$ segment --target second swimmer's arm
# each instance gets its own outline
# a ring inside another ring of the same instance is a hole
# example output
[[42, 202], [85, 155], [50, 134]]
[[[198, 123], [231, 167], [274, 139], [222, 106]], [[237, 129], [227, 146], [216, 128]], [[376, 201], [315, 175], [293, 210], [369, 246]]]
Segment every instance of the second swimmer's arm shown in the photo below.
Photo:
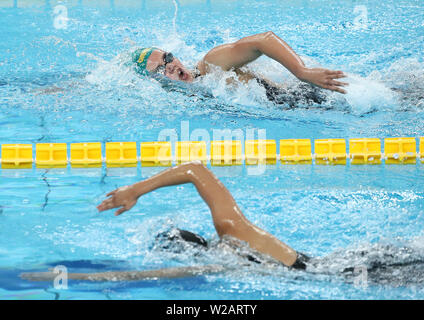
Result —
[[296, 261], [297, 255], [296, 251], [285, 244], [272, 235], [256, 226], [246, 219], [231, 194], [221, 182], [216, 178], [214, 174], [200, 163], [187, 163], [182, 165], [168, 169], [150, 178], [127, 187], [121, 188], [111, 192], [106, 196], [112, 196], [104, 201], [97, 207], [99, 211], [108, 210], [114, 208], [119, 208], [114, 215], [118, 215], [132, 208], [135, 204], [140, 196], [161, 187], [189, 183], [193, 183], [201, 196], [205, 200], [211, 211], [214, 224], [217, 232], [219, 236], [229, 235], [239, 239], [248, 243], [250, 247], [260, 252], [267, 254], [280, 261], [287, 266], [291, 266]]
[[312, 83], [323, 88], [343, 93], [346, 91], [340, 88], [348, 84], [335, 80], [344, 77], [343, 71], [335, 71], [319, 68], [307, 68], [301, 59], [287, 43], [276, 35], [271, 31], [263, 33], [254, 35], [243, 38], [233, 43], [218, 46], [209, 51], [198, 65], [199, 70], [203, 74], [207, 73], [209, 69], [208, 64], [219, 66], [224, 70], [237, 69], [255, 60], [263, 54], [279, 62], [298, 78], [303, 81]]
[[[204, 266], [180, 267], [160, 269], [136, 271], [113, 271], [90, 273], [68, 273], [66, 278], [74, 280], [101, 281], [130, 281], [151, 280], [169, 278], [167, 279], [190, 277], [200, 275], [220, 273], [231, 269], [218, 265], [206, 265]], [[20, 278], [31, 281], [53, 281], [57, 278], [58, 274], [54, 272], [51, 271], [47, 272], [37, 272], [21, 273]]]

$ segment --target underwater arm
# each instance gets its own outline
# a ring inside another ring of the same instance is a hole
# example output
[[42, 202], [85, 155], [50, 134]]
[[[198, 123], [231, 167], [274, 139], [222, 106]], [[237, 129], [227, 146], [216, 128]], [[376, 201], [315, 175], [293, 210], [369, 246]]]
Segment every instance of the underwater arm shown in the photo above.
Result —
[[32, 92], [36, 93], [37, 95], [46, 94], [52, 94], [61, 93], [65, 91], [65, 90], [66, 89], [55, 86], [51, 86], [51, 87], [40, 89], [33, 90]]
[[246, 242], [254, 249], [260, 252], [271, 256], [289, 267], [296, 261], [297, 255], [296, 251], [285, 244], [272, 235], [251, 223], [243, 214], [229, 191], [214, 174], [199, 162], [192, 162], [183, 164], [179, 166], [168, 169], [150, 178], [129, 186], [121, 188], [111, 192], [106, 196], [112, 196], [105, 200], [97, 207], [99, 211], [110, 210], [108, 209], [119, 208], [114, 215], [118, 215], [132, 208], [135, 204], [140, 196], [154, 190], [162, 187], [188, 183], [193, 183], [201, 196], [210, 208], [214, 225], [219, 236], [229, 235]]
[[307, 68], [301, 59], [287, 43], [276, 35], [271, 31], [254, 35], [243, 38], [233, 43], [222, 45], [214, 48], [208, 52], [198, 66], [201, 73], [204, 74], [208, 72], [208, 64], [216, 65], [227, 71], [231, 69], [237, 69], [255, 60], [263, 54], [279, 62], [301, 81], [308, 82], [324, 88], [342, 93], [347, 93], [341, 87], [348, 84], [334, 79], [346, 77], [342, 71], [336, 71], [320, 68]]
[[[114, 271], [95, 273], [68, 273], [66, 278], [74, 280], [101, 281], [130, 281], [151, 280], [168, 278], [168, 279], [189, 277], [201, 275], [219, 273], [229, 269], [219, 265], [206, 265], [204, 266], [198, 266], [182, 267], [158, 269], [154, 270], [132, 271]], [[32, 272], [30, 273], [23, 273], [19, 276], [23, 279], [31, 281], [54, 281], [58, 276], [58, 274], [54, 272]]]

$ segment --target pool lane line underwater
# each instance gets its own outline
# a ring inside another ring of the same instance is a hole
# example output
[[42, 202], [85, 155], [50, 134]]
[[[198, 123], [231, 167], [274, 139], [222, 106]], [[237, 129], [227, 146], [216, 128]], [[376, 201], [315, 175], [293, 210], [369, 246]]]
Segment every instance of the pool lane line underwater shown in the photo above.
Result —
[[[1, 169], [31, 169], [35, 163], [36, 168], [65, 168], [69, 165], [74, 168], [113, 167], [135, 167], [140, 163], [144, 167], [170, 166], [191, 161], [201, 161], [204, 165], [220, 166], [255, 165], [274, 165], [278, 162], [285, 164], [347, 165], [349, 163], [353, 165], [360, 164], [417, 164], [417, 159], [424, 164], [424, 137], [419, 137], [419, 151], [417, 152], [416, 137], [400, 137], [398, 138], [384, 138], [384, 152], [381, 151], [381, 138], [367, 138], [349, 139], [349, 154], [347, 152], [345, 139], [314, 139], [314, 154], [312, 150], [312, 143], [310, 139], [279, 139], [279, 153], [277, 153], [277, 145], [276, 140], [245, 140], [243, 152], [242, 142], [238, 140], [214, 140], [210, 142], [210, 151], [208, 155], [206, 141], [177, 141], [173, 147], [170, 141], [140, 142], [137, 149], [137, 142], [105, 142], [104, 155], [101, 142], [66, 143], [35, 143], [35, 158], [33, 158], [33, 144], [1, 144]], [[70, 157], [67, 156], [70, 149]]]

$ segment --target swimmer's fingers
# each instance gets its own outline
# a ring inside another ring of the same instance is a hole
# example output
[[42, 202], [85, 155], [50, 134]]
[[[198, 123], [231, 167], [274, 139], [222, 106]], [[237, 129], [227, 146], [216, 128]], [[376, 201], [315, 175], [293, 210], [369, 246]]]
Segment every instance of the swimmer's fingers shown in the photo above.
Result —
[[127, 203], [122, 207], [115, 212], [115, 216], [118, 216], [124, 212], [129, 210], [134, 206], [136, 202], [131, 202]]
[[119, 206], [114, 203], [114, 199], [113, 197], [105, 200], [99, 205], [97, 207], [98, 211], [103, 211], [111, 209], [116, 207]]
[[343, 94], [345, 94], [348, 92], [346, 90], [336, 87], [334, 89], [330, 89], [332, 90]]
[[344, 73], [340, 71], [340, 73], [333, 74], [332, 77], [334, 79], [344, 78], [347, 77]]
[[325, 89], [335, 91], [341, 93], [347, 93], [341, 87], [348, 85], [347, 83], [339, 81], [333, 80], [342, 78], [347, 76], [341, 71], [336, 71], [327, 69], [319, 68], [309, 68], [311, 69], [306, 68], [302, 74], [299, 77], [300, 80], [311, 83]]
[[332, 85], [325, 85], [323, 88], [333, 91], [339, 92], [340, 93], [345, 94], [347, 93], [346, 90], [340, 88], [340, 87]]
[[117, 190], [114, 190], [110, 192], [106, 195], [108, 197], [113, 195], [120, 189], [115, 189]]
[[348, 93], [342, 87], [349, 85], [346, 83], [334, 80], [328, 80], [325, 88], [330, 90], [345, 94]]
[[323, 88], [341, 93], [345, 94], [346, 92], [342, 87], [350, 85], [348, 83], [335, 80], [333, 76], [328, 76], [326, 81], [324, 83]]
[[117, 216], [121, 214], [126, 211], [128, 210], [124, 207], [121, 208], [115, 212], [115, 216]]
[[99, 206], [97, 206], [98, 211], [104, 211], [120, 207], [115, 213], [115, 217], [121, 214], [126, 211], [130, 210], [135, 204], [137, 202], [133, 201], [129, 202], [129, 201], [120, 202], [116, 201], [116, 199], [112, 197], [103, 201]]
[[340, 86], [346, 86], [350, 85], [348, 83], [334, 80], [331, 80], [330, 83], [331, 85]]
[[326, 69], [325, 72], [325, 73], [333, 78], [341, 78], [346, 77], [346, 76], [343, 71], [335, 71]]

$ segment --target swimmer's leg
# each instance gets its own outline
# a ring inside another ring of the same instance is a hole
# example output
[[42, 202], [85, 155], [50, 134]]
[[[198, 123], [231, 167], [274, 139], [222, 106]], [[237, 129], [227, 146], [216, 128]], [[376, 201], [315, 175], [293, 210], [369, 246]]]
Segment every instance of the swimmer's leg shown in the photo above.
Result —
[[132, 208], [139, 197], [147, 193], [162, 187], [189, 183], [193, 183], [201, 196], [210, 208], [214, 225], [219, 236], [229, 235], [246, 242], [254, 249], [260, 252], [271, 256], [280, 261], [287, 266], [291, 266], [296, 262], [297, 256], [297, 252], [282, 242], [272, 235], [253, 224], [244, 216], [231, 194], [228, 190], [213, 173], [199, 162], [191, 162], [175, 167], [166, 170], [150, 178], [127, 187], [118, 189], [108, 194], [111, 197], [103, 201], [98, 207], [99, 211], [109, 210], [113, 208], [122, 207], [115, 213], [118, 215]]

